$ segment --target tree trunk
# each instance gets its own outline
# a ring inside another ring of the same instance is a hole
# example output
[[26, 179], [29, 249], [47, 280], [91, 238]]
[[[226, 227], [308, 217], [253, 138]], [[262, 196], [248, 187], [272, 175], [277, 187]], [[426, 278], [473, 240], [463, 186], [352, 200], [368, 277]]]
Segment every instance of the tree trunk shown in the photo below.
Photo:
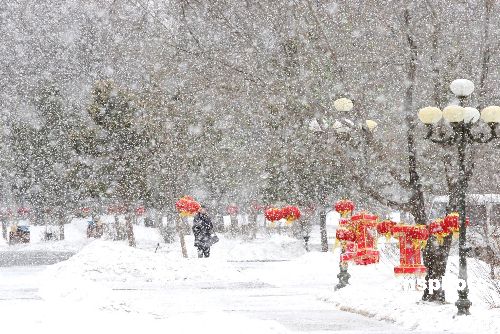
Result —
[[423, 191], [417, 167], [417, 151], [415, 143], [415, 130], [417, 125], [417, 121], [413, 109], [413, 96], [415, 85], [417, 66], [417, 47], [412, 35], [410, 33], [410, 21], [411, 17], [408, 9], [404, 10], [404, 23], [406, 27], [407, 35], [407, 41], [410, 51], [410, 58], [408, 66], [407, 78], [408, 84], [405, 91], [404, 108], [406, 114], [405, 119], [408, 128], [407, 133], [408, 164], [411, 192], [412, 194], [409, 203], [411, 212], [414, 217], [417, 224], [427, 224], [427, 219], [425, 209], [425, 204]]
[[258, 225], [257, 220], [258, 214], [256, 213], [252, 215], [253, 217], [252, 228], [252, 233], [251, 237], [253, 239], [251, 240], [256, 239], [257, 235]]
[[[407, 78], [409, 83], [405, 92], [404, 106], [406, 113], [405, 121], [408, 127], [407, 134], [408, 164], [409, 170], [410, 184], [412, 195], [409, 202], [410, 211], [415, 220], [416, 224], [427, 225], [427, 216], [425, 210], [425, 201], [419, 174], [417, 167], [417, 150], [415, 144], [415, 131], [417, 123], [413, 111], [413, 94], [415, 85], [418, 53], [416, 44], [410, 32], [410, 23], [411, 17], [408, 7], [404, 12], [404, 24], [406, 27], [406, 33], [407, 41], [410, 51], [410, 60], [408, 66]], [[424, 265], [427, 267], [426, 281], [432, 278], [441, 280], [446, 270], [446, 263], [451, 243], [451, 237], [447, 237], [442, 247], [438, 245], [432, 236], [423, 252]], [[435, 292], [431, 295], [426, 288], [422, 297], [423, 300], [438, 301], [444, 301], [444, 291], [441, 289]]]
[[235, 215], [230, 215], [230, 226], [229, 230], [231, 238], [232, 237], [236, 237], [238, 233], [238, 223], [237, 216]]
[[62, 217], [58, 217], [59, 229], [59, 240], [64, 240], [65, 238], [65, 233], [64, 218]]
[[2, 219], [1, 223], [2, 227], [2, 236], [6, 241], [7, 239], [7, 220], [3, 219]]
[[126, 233], [130, 248], [131, 247], [136, 247], [136, 243], [133, 229], [132, 216], [132, 214], [128, 213], [125, 216], [125, 223]]
[[175, 237], [178, 224], [176, 222], [178, 218], [178, 215], [174, 213], [168, 211], [166, 214], [167, 214], [167, 224], [163, 225], [163, 216], [164, 215], [160, 214], [160, 219], [158, 227], [161, 234], [165, 243], [172, 243], [175, 241]]
[[321, 209], [319, 216], [321, 244], [321, 251], [324, 252], [328, 252], [328, 241], [327, 237], [326, 218], [326, 211], [323, 209]]
[[121, 223], [120, 223], [118, 214], [115, 214], [114, 218], [115, 236], [115, 240], [124, 240], [125, 238], [125, 234], [122, 227]]
[[185, 240], [183, 231], [182, 226], [183, 224], [182, 219], [179, 215], [179, 217], [177, 221], [177, 229], [179, 236], [180, 240], [181, 250], [183, 257], [186, 258], [188, 257], [187, 252]]

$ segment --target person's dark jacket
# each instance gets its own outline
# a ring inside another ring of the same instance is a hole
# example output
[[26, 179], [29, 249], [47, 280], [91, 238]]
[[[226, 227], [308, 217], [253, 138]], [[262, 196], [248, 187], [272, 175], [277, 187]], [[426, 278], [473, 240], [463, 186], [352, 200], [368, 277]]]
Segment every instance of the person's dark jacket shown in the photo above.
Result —
[[209, 216], [205, 213], [198, 213], [194, 218], [192, 230], [195, 238], [194, 246], [196, 247], [207, 248], [211, 246], [210, 241], [211, 236], [213, 228], [213, 225]]

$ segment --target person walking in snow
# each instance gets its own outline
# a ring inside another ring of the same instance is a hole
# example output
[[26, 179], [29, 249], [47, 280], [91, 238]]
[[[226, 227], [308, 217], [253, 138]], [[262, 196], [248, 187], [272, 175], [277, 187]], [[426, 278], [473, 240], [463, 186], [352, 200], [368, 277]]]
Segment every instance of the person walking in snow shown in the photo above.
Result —
[[213, 224], [211, 220], [206, 211], [206, 207], [202, 206], [194, 218], [192, 230], [195, 238], [194, 245], [198, 250], [198, 257], [201, 258], [206, 257], [207, 259], [210, 255], [210, 248], [212, 244], [218, 241], [217, 235], [212, 236]]

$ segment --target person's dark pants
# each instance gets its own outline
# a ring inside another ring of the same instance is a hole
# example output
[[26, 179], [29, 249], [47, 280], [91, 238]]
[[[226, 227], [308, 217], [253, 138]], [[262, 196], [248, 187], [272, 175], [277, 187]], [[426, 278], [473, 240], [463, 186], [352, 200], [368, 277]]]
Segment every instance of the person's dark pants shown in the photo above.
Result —
[[208, 258], [210, 255], [210, 248], [208, 247], [198, 247], [198, 258]]

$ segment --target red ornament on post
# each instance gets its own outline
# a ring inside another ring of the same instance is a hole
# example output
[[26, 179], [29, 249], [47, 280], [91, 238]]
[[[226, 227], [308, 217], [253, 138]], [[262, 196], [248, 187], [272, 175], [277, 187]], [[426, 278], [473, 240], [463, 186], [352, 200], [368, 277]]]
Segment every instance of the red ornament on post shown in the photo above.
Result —
[[340, 261], [343, 262], [354, 260], [356, 253], [356, 233], [349, 227], [347, 219], [342, 219], [345, 221], [340, 225], [341, 227], [336, 230], [336, 238], [340, 243], [343, 251], [340, 256]]
[[18, 207], [17, 213], [18, 211], [18, 215], [22, 216], [26, 216], [30, 213], [30, 209], [25, 207], [20, 207], [19, 209]]
[[350, 200], [346, 199], [341, 199], [334, 204], [334, 208], [336, 212], [340, 213], [342, 217], [346, 217], [354, 211], [355, 207], [354, 203]]
[[356, 253], [354, 261], [356, 264], [363, 265], [373, 264], [379, 262], [379, 252], [376, 248], [376, 243], [375, 232], [377, 224], [377, 216], [364, 212], [351, 216], [351, 222], [355, 228], [356, 234]]
[[444, 237], [445, 237], [449, 235], [449, 230], [444, 226], [444, 222], [443, 219], [436, 219], [430, 223], [428, 229], [429, 233], [435, 237], [439, 245], [442, 245], [444, 242]]
[[177, 201], [175, 205], [179, 213], [182, 217], [191, 216], [195, 215], [199, 210], [202, 206], [191, 197], [189, 196], [184, 196]]
[[264, 207], [256, 202], [253, 202], [251, 205], [251, 209], [256, 212], [258, 212], [265, 208]]
[[140, 206], [134, 211], [136, 211], [136, 215], [141, 216], [145, 214], [145, 210], [146, 211], [144, 206]]
[[355, 242], [356, 240], [356, 236], [355, 232], [346, 228], [340, 228], [336, 230], [336, 238], [340, 241], [351, 242]]
[[283, 218], [285, 218], [287, 223], [289, 224], [296, 220], [300, 218], [301, 214], [301, 213], [298, 207], [294, 206], [287, 206], [283, 208], [282, 207], [282, 212]]
[[239, 213], [239, 209], [236, 205], [232, 204], [230, 205], [226, 208], [227, 212], [230, 216], [234, 216], [238, 214]]
[[383, 221], [378, 223], [377, 226], [377, 231], [380, 235], [384, 235], [388, 241], [391, 238], [392, 234], [392, 229], [396, 224], [397, 223], [389, 220], [385, 220]]
[[[449, 233], [452, 233], [454, 238], [458, 238], [460, 227], [460, 217], [458, 213], [454, 212], [447, 215], [442, 222], [443, 228], [445, 230]], [[468, 227], [470, 223], [468, 218], [466, 216], [466, 227]]]
[[426, 273], [426, 267], [422, 264], [421, 255], [421, 248], [425, 247], [425, 243], [429, 235], [428, 231], [425, 225], [411, 225], [397, 224], [392, 229], [393, 235], [399, 239], [400, 253], [400, 265], [394, 268], [394, 273], [398, 275], [403, 274], [421, 275]]
[[273, 223], [282, 219], [283, 217], [283, 213], [281, 209], [277, 208], [270, 208], [265, 211], [265, 217], [268, 221], [273, 222]]

